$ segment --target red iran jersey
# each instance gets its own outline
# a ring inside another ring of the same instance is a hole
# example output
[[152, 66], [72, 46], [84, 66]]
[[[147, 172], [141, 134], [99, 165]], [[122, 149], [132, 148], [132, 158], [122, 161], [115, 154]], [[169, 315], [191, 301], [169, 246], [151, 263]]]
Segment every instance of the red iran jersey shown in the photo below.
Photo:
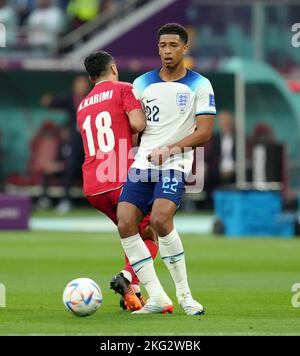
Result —
[[85, 155], [85, 160], [82, 167], [84, 184], [83, 189], [86, 196], [99, 194], [116, 189], [122, 186], [126, 180], [128, 170], [133, 161], [133, 157], [129, 158], [128, 154], [132, 147], [132, 133], [127, 113], [135, 109], [141, 109], [140, 101], [136, 99], [132, 91], [132, 85], [128, 83], [120, 82], [103, 81], [96, 84], [92, 91], [81, 102], [77, 111], [77, 124], [82, 136]]

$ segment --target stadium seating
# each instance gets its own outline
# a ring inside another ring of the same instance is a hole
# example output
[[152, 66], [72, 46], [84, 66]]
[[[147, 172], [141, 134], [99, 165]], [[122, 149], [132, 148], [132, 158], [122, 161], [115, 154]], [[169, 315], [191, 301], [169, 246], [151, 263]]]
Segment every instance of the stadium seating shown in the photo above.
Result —
[[[4, 86], [0, 86], [0, 130], [2, 134], [3, 166], [3, 175], [7, 178], [11, 173], [25, 174], [30, 154], [29, 147], [30, 141], [44, 121], [50, 120], [56, 123], [63, 123], [67, 118], [66, 113], [59, 111], [52, 111], [42, 108], [39, 103], [41, 95], [47, 91], [54, 92], [68, 89], [72, 79], [72, 74], [66, 73], [62, 78], [60, 73], [53, 73], [29, 72], [0, 72], [0, 80], [7, 84]], [[21, 86], [20, 83], [26, 83]]]
[[28, 162], [26, 170], [26, 175], [14, 174], [10, 175], [7, 180], [7, 183], [17, 185], [24, 186], [37, 185], [42, 183], [43, 174], [47, 163], [55, 160], [58, 154], [59, 144], [59, 140], [58, 129], [55, 124], [50, 121], [48, 121], [43, 123], [43, 124], [31, 141], [30, 144], [30, 149]]

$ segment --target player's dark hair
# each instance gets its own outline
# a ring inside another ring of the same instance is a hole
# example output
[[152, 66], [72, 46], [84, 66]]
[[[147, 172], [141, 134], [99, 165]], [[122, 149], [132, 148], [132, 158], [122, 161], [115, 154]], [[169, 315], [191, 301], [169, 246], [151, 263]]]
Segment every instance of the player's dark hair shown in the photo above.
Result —
[[90, 76], [91, 77], [99, 77], [105, 74], [109, 68], [110, 64], [115, 62], [113, 57], [108, 53], [104, 51], [98, 51], [98, 52], [90, 54], [89, 56], [85, 58], [84, 63], [86, 70]]
[[176, 23], [169, 23], [167, 24], [166, 24], [159, 29], [157, 33], [157, 40], [159, 41], [161, 35], [174, 34], [179, 36], [182, 42], [184, 42], [186, 45], [188, 41], [188, 33], [186, 29], [181, 25]]

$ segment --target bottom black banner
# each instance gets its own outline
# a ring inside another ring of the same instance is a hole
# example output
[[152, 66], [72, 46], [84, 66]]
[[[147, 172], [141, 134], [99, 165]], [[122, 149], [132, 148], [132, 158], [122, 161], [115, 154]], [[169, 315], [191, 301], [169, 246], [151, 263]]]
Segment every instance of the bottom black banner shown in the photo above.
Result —
[[45, 353], [60, 353], [64, 351], [69, 354], [86, 353], [90, 355], [94, 355], [106, 353], [121, 353], [131, 355], [143, 353], [155, 353], [159, 352], [174, 353], [183, 352], [189, 355], [195, 353], [200, 354], [217, 354], [242, 355], [245, 353], [252, 355], [262, 352], [285, 354], [289, 351], [294, 352], [299, 346], [299, 337], [245, 336], [156, 336], [60, 336], [52, 336], [22, 337], [6, 336], [0, 338], [0, 345], [2, 350], [9, 350], [11, 354], [19, 350], [24, 353], [37, 354], [41, 355]]

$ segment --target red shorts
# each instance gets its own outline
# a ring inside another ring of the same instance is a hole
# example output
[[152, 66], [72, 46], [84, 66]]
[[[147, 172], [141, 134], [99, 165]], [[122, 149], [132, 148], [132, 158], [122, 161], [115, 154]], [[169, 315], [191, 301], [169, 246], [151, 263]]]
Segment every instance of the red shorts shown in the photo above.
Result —
[[[117, 207], [122, 188], [120, 188], [115, 190], [105, 193], [93, 196], [88, 196], [87, 198], [91, 205], [98, 210], [106, 215], [117, 225]], [[143, 236], [145, 228], [150, 225], [150, 213], [143, 218], [139, 225], [139, 232], [141, 236]]]

